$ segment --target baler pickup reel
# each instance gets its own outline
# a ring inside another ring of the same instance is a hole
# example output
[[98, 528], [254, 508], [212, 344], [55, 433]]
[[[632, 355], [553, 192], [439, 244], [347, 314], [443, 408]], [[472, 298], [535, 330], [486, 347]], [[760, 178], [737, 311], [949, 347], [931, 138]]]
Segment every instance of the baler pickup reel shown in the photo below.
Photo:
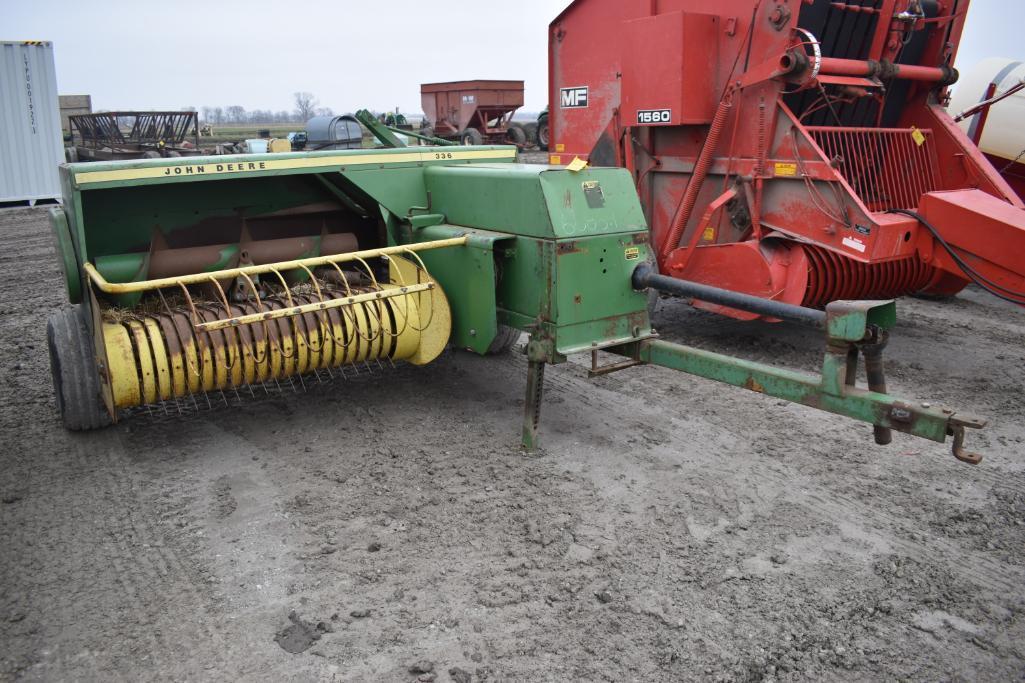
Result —
[[[93, 297], [98, 314], [96, 343], [103, 400], [114, 420], [119, 409], [203, 397], [209, 405], [211, 393], [233, 392], [273, 383], [300, 381], [305, 374], [359, 372], [359, 367], [402, 359], [416, 365], [430, 362], [446, 348], [451, 322], [445, 295], [428, 273], [417, 252], [464, 245], [466, 237], [402, 246], [397, 246], [127, 283], [110, 283], [93, 263], [83, 264], [93, 286], [105, 295], [117, 297], [156, 293], [161, 305], [151, 310], [102, 309]], [[379, 282], [371, 262], [382, 261], [387, 265], [388, 283]], [[189, 287], [213, 294], [198, 300]], [[167, 289], [177, 297], [164, 296]]]

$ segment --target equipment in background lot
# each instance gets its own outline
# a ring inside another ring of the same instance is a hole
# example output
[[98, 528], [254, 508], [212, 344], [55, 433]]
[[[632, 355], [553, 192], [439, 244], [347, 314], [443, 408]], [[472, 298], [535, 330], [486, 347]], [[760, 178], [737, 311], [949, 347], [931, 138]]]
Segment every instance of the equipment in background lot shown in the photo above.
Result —
[[538, 148], [542, 151], [549, 151], [550, 142], [549, 110], [547, 106], [538, 117], [537, 122], [537, 130], [536, 137]]
[[948, 110], [961, 127], [1021, 198], [1025, 199], [1025, 100], [1025, 62], [1001, 58], [991, 58], [978, 64], [962, 77], [954, 91]]
[[[63, 165], [64, 205], [50, 214], [72, 308], [53, 314], [47, 331], [58, 406], [68, 429], [90, 429], [118, 420], [122, 410], [156, 404], [172, 410], [227, 402], [229, 397], [362, 372], [401, 360], [417, 365], [429, 363], [448, 345], [483, 354], [507, 351], [526, 331], [528, 364], [523, 443], [530, 450], [536, 442], [545, 367], [579, 353], [591, 353], [593, 376], [648, 363], [664, 366], [874, 424], [877, 443], [889, 443], [891, 428], [940, 442], [953, 435], [955, 456], [972, 464], [980, 458], [963, 450], [964, 429], [983, 427], [983, 421], [925, 403], [904, 401], [887, 395], [881, 354], [896, 318], [894, 302], [846, 302], [830, 304], [825, 313], [663, 277], [652, 269], [648, 230], [630, 175], [622, 169], [566, 170], [515, 164], [516, 148], [446, 146]], [[646, 308], [648, 288], [718, 301], [724, 305], [825, 328], [826, 344], [821, 376], [812, 376], [663, 341], [653, 333]], [[865, 358], [869, 390], [854, 387], [860, 355]], [[623, 360], [601, 367], [599, 352], [614, 354]]]
[[356, 112], [355, 117], [371, 134], [378, 142], [380, 146], [392, 148], [407, 147], [410, 139], [416, 139], [420, 145], [451, 146], [457, 145], [458, 143], [440, 138], [430, 136], [424, 133], [431, 133], [430, 129], [422, 129], [418, 132], [390, 125], [384, 122], [367, 109], [363, 109]]
[[242, 145], [243, 153], [252, 154], [265, 154], [271, 151], [269, 146], [270, 140], [262, 138], [251, 138], [243, 141]]
[[[549, 27], [553, 163], [580, 156], [596, 166], [623, 166], [631, 172], [652, 231], [652, 241], [660, 272], [768, 299], [817, 308], [839, 299], [895, 297], [913, 292], [950, 297], [972, 282], [1004, 300], [1025, 304], [1025, 205], [943, 108], [948, 86], [958, 79], [953, 64], [969, 1], [861, 0], [857, 2], [761, 0], [664, 0], [656, 4], [634, 0], [575, 0]], [[697, 299], [698, 307], [742, 319], [761, 316]]]
[[273, 153], [282, 153], [292, 151], [292, 145], [290, 141], [284, 138], [270, 138], [268, 141], [268, 152]]
[[457, 141], [464, 145], [497, 144], [515, 144], [518, 148], [526, 145], [526, 135], [521, 127], [511, 124], [514, 113], [524, 103], [524, 81], [484, 80], [421, 84], [422, 107], [426, 118], [422, 132], [425, 136]]
[[199, 154], [198, 114], [191, 111], [117, 111], [74, 116], [69, 117], [74, 155], [72, 161], [100, 161], [187, 156]]
[[353, 115], [333, 115], [331, 116], [317, 116], [306, 122], [306, 137], [305, 148], [311, 151], [322, 150], [332, 150], [357, 149], [361, 147], [363, 134], [359, 123]]
[[52, 43], [44, 41], [0, 41], [0, 203], [34, 204], [41, 200], [55, 200], [62, 195], [57, 167], [65, 160], [61, 129]]
[[70, 117], [76, 115], [92, 114], [92, 104], [90, 95], [59, 95], [58, 98], [60, 113], [62, 131], [69, 136], [71, 131], [70, 124]]

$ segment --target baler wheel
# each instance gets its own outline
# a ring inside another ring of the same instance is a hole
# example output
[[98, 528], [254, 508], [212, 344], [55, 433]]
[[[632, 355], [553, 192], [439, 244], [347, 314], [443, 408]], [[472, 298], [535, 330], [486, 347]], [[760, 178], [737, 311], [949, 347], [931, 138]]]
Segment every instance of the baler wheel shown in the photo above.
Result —
[[535, 148], [538, 144], [537, 135], [538, 126], [536, 121], [524, 123], [522, 126], [527, 138], [527, 145]]
[[487, 355], [503, 355], [509, 353], [521, 335], [521, 331], [515, 328], [499, 324], [497, 333], [487, 351]]
[[99, 378], [94, 358], [92, 337], [85, 319], [85, 311], [80, 304], [69, 309], [57, 312], [50, 317], [47, 326], [47, 338], [57, 407], [66, 428], [75, 431], [90, 430], [107, 426], [112, 422], [100, 396]]
[[467, 128], [461, 135], [460, 140], [463, 146], [470, 146], [481, 145], [483, 142], [483, 136], [476, 128]]

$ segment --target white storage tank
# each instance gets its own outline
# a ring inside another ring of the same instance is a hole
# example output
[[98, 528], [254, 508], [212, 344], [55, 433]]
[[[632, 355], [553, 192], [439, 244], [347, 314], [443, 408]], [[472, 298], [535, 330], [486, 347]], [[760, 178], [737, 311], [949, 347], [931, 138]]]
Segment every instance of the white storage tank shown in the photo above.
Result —
[[[953, 117], [986, 100], [989, 84], [996, 84], [995, 96], [1001, 94], [1025, 79], [1025, 62], [1004, 58], [991, 58], [981, 62], [963, 74], [954, 90], [948, 111]], [[983, 129], [979, 147], [986, 155], [1013, 162], [1025, 149], [1025, 92], [1021, 91], [990, 107]], [[959, 124], [973, 139], [983, 121], [982, 113], [963, 119]]]
[[64, 160], [64, 155], [52, 43], [45, 41], [0, 41], [0, 203], [25, 202], [32, 204], [40, 200], [58, 199], [61, 195], [58, 167]]

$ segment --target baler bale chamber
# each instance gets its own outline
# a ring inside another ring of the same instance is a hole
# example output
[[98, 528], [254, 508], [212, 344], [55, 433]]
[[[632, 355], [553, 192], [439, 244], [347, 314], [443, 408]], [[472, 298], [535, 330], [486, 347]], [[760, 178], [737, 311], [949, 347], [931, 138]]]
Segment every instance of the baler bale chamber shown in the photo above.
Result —
[[[968, 0], [685, 0], [576, 0], [551, 23], [549, 36], [550, 100], [553, 158], [586, 158], [594, 165], [623, 166], [632, 172], [651, 230], [660, 271], [667, 275], [810, 308], [849, 298], [887, 298], [917, 293], [949, 298], [971, 283], [1013, 303], [1025, 304], [1025, 205], [943, 107], [958, 76], [953, 65], [969, 5]], [[698, 300], [695, 305], [737, 318], [760, 316]]]
[[[481, 354], [507, 353], [523, 332], [529, 334], [523, 445], [535, 448], [546, 366], [583, 353], [591, 354], [591, 374], [609, 374], [643, 364], [660, 365], [871, 423], [881, 444], [896, 430], [940, 442], [953, 435], [955, 456], [970, 463], [979, 459], [962, 448], [965, 430], [985, 423], [952, 410], [887, 395], [881, 353], [895, 320], [894, 302], [842, 302], [824, 312], [760, 300], [709, 287], [701, 296], [822, 328], [826, 336], [821, 375], [805, 374], [658, 340], [646, 311], [649, 287], [671, 293], [680, 283], [653, 272], [648, 229], [629, 174], [621, 169], [570, 170], [516, 163], [513, 147], [403, 147], [397, 148], [63, 165], [64, 204], [50, 213], [71, 306], [51, 316], [48, 339], [57, 406], [67, 429], [101, 428], [146, 405], [170, 412], [228, 404], [265, 390], [301, 389], [305, 382], [337, 379], [400, 362], [424, 366], [450, 346]], [[868, 388], [854, 386], [860, 357], [868, 371]], [[620, 360], [602, 366], [602, 352]]]
[[514, 144], [522, 148], [526, 143], [526, 134], [522, 128], [511, 125], [513, 115], [524, 103], [524, 82], [503, 80], [474, 80], [421, 85], [422, 107], [430, 130], [429, 134], [443, 139], [456, 140], [465, 145], [496, 144]]

